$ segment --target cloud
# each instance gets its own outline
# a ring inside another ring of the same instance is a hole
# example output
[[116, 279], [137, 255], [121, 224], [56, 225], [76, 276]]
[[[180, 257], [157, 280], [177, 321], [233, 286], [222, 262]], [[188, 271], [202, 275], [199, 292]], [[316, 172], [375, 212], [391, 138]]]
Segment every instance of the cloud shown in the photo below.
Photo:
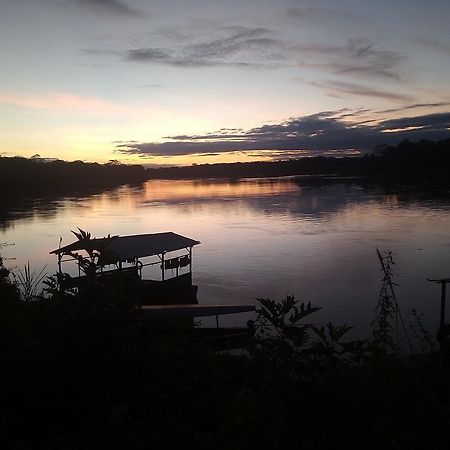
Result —
[[418, 38], [418, 40], [421, 44], [428, 47], [438, 51], [442, 52], [448, 56], [450, 56], [450, 43], [445, 43], [436, 39], [429, 38], [423, 37]]
[[[126, 154], [165, 157], [182, 155], [241, 152], [271, 155], [276, 158], [326, 154], [343, 155], [370, 151], [376, 146], [382, 144], [393, 144], [403, 139], [438, 139], [450, 137], [450, 113], [440, 113], [393, 119], [386, 119], [372, 125], [347, 121], [351, 113], [340, 110], [323, 112], [317, 114], [294, 118], [278, 124], [268, 124], [248, 130], [232, 129], [223, 129], [216, 132], [202, 135], [179, 135], [166, 138], [166, 142], [139, 142], [133, 141], [116, 143], [116, 151]], [[363, 111], [355, 111], [356, 116]]]
[[402, 63], [406, 60], [405, 56], [397, 52], [376, 47], [371, 40], [363, 38], [357, 39], [350, 39], [343, 45], [308, 44], [293, 47], [298, 57], [297, 64], [302, 67], [306, 67], [322, 69], [338, 75], [350, 75], [369, 78], [379, 78], [388, 80], [401, 81], [404, 77], [401, 72]]
[[[367, 38], [351, 39], [338, 44], [316, 43], [299, 43], [283, 37], [282, 33], [263, 27], [221, 25], [216, 22], [200, 21], [175, 29], [159, 28], [148, 33], [142, 41], [142, 45], [120, 49], [108, 49], [102, 48], [85, 50], [85, 53], [95, 56], [119, 56], [124, 61], [146, 64], [155, 64], [187, 68], [204, 68], [225, 66], [247, 68], [264, 68], [269, 69], [285, 67], [319, 70], [328, 74], [338, 75], [346, 81], [349, 77], [368, 79], [379, 79], [390, 82], [406, 80], [404, 66], [406, 58], [403, 54], [383, 48]], [[320, 8], [307, 9], [308, 14], [323, 12]]]
[[[160, 42], [160, 45], [144, 46], [126, 50], [124, 54], [125, 60], [135, 62], [162, 64], [183, 67], [205, 67], [226, 65], [244, 67], [264, 67], [268, 68], [288, 66], [317, 69], [337, 75], [370, 78], [378, 78], [390, 81], [402, 81], [401, 66], [406, 59], [402, 54], [389, 50], [379, 48], [371, 41], [365, 38], [351, 39], [340, 45], [332, 45], [313, 43], [300, 45], [282, 39], [272, 30], [260, 27], [223, 26], [212, 29], [189, 31], [175, 33], [162, 30], [154, 34], [154, 41]], [[99, 54], [108, 50], [91, 50]]]
[[14, 93], [0, 93], [0, 105], [3, 104], [16, 106], [33, 109], [60, 112], [58, 111], [80, 113], [95, 116], [108, 116], [117, 113], [127, 113], [126, 108], [121, 105], [101, 99], [97, 97], [80, 96], [65, 92], [33, 95], [20, 94]]
[[450, 128], [450, 112], [430, 114], [424, 116], [408, 117], [386, 120], [380, 123], [379, 128], [383, 130], [398, 130], [410, 128], [415, 128], [430, 131], [445, 130]]
[[379, 98], [389, 100], [410, 102], [414, 100], [411, 95], [373, 88], [372, 87], [353, 83], [329, 80], [324, 81], [315, 81], [309, 82], [310, 85], [329, 91], [330, 95], [336, 96], [340, 94]]
[[288, 8], [286, 11], [287, 16], [291, 18], [304, 20], [311, 21], [317, 21], [330, 20], [343, 19], [347, 20], [356, 18], [357, 16], [355, 13], [343, 10], [333, 8], [317, 7], [313, 7], [296, 7]]
[[181, 40], [178, 35], [172, 35], [173, 40], [172, 45], [142, 47], [126, 50], [125, 59], [129, 61], [147, 63], [153, 63], [184, 67], [218, 66], [223, 65], [247, 67], [258, 66], [278, 66], [284, 58], [282, 41], [274, 37], [274, 32], [268, 29], [259, 27], [219, 27], [212, 38], [209, 32], [206, 36], [198, 35], [192, 35]]
[[128, 6], [125, 2], [118, 0], [76, 0], [74, 1], [84, 7], [90, 8], [94, 12], [111, 14], [115, 15], [124, 16], [137, 17], [142, 16], [142, 12], [132, 7]]
[[376, 113], [380, 113], [384, 114], [387, 113], [398, 112], [412, 109], [423, 108], [428, 108], [445, 107], [450, 106], [450, 102], [436, 102], [434, 103], [419, 103], [411, 105], [403, 106], [403, 107], [387, 109], [379, 111], [376, 111]]

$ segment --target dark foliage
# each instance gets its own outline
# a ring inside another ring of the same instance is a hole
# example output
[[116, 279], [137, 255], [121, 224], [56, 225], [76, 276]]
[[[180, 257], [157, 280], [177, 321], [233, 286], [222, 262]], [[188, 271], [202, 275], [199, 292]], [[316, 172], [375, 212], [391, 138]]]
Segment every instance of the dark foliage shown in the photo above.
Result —
[[5, 268], [0, 263], [0, 448], [5, 449], [215, 449], [325, 449], [342, 447], [349, 449], [447, 449], [450, 436], [450, 394], [447, 383], [450, 375], [450, 364], [445, 354], [429, 353], [416, 360], [376, 350], [376, 342], [344, 341], [350, 327], [329, 325], [322, 327], [308, 323], [318, 308], [297, 301], [291, 296], [280, 302], [261, 298], [263, 312], [255, 327], [261, 332], [255, 342], [240, 354], [218, 353], [193, 338], [192, 332], [163, 334], [138, 319], [138, 309], [128, 295], [116, 286], [107, 291], [90, 292], [82, 296], [50, 289], [47, 298], [37, 296], [34, 301], [24, 301]]
[[[401, 142], [396, 146], [386, 146], [378, 147], [372, 154], [361, 157], [312, 157], [274, 162], [262, 162], [219, 164], [204, 164], [187, 167], [176, 167], [152, 169], [147, 169], [150, 178], [166, 178], [170, 179], [187, 178], [225, 177], [230, 178], [284, 176], [291, 175], [339, 176], [344, 177], [355, 176], [395, 182], [424, 182], [448, 185], [449, 179], [446, 170], [450, 163], [450, 139], [434, 142], [425, 140], [415, 143], [406, 140]], [[321, 178], [311, 178], [309, 182], [323, 183], [325, 179]]]
[[90, 163], [85, 163], [81, 161], [67, 162], [59, 160], [46, 161], [38, 158], [0, 157], [0, 191], [9, 192], [55, 193], [59, 194], [70, 191], [109, 187], [130, 183], [141, 183], [147, 178], [145, 169], [141, 166], [116, 164], [111, 162], [106, 164]]
[[45, 160], [40, 158], [0, 157], [0, 191], [22, 193], [63, 193], [91, 189], [111, 187], [123, 184], [140, 183], [149, 178], [163, 178], [168, 179], [224, 177], [229, 178], [285, 176], [292, 175], [309, 175], [303, 182], [320, 183], [334, 180], [338, 177], [360, 177], [379, 181], [425, 183], [437, 185], [448, 185], [449, 180], [446, 170], [450, 162], [450, 139], [434, 142], [425, 140], [415, 143], [405, 140], [395, 146], [379, 146], [372, 154], [361, 157], [312, 157], [273, 162], [262, 162], [219, 164], [201, 164], [188, 167], [163, 167], [155, 169], [145, 169], [139, 165], [123, 165], [113, 161], [106, 164], [86, 163], [81, 161], [67, 162], [59, 160]]

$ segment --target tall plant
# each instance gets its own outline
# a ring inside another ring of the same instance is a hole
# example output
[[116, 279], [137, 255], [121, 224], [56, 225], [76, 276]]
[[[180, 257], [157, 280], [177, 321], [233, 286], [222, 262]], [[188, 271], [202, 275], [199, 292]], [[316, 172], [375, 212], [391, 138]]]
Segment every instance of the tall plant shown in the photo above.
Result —
[[[396, 300], [393, 288], [395, 284], [392, 280], [394, 273], [392, 267], [395, 263], [393, 257], [392, 251], [387, 251], [382, 254], [377, 248], [377, 253], [383, 274], [382, 283], [379, 294], [377, 306], [375, 307], [376, 316], [372, 323], [374, 327], [373, 333], [374, 343], [381, 348], [386, 350], [393, 351], [398, 348], [398, 314]], [[396, 333], [397, 339], [393, 338]]]
[[372, 323], [374, 326], [373, 336], [375, 345], [380, 348], [386, 351], [400, 351], [400, 326], [412, 354], [414, 352], [398, 303], [395, 292], [394, 286], [398, 286], [393, 280], [394, 272], [392, 268], [395, 264], [392, 251], [389, 250], [382, 253], [377, 249], [377, 255], [381, 266], [381, 270], [383, 274], [382, 283], [376, 308], [376, 316]]
[[38, 293], [38, 289], [41, 283], [46, 276], [45, 270], [47, 266], [45, 266], [39, 271], [30, 269], [30, 263], [28, 262], [23, 268], [18, 270], [17, 274], [18, 284], [19, 289], [22, 300], [29, 302], [34, 300], [40, 297]]

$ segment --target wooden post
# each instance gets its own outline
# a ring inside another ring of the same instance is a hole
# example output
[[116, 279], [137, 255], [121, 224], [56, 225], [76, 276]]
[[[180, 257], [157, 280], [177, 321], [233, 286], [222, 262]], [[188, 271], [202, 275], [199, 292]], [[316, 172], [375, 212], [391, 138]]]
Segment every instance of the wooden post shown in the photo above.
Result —
[[445, 322], [445, 312], [446, 292], [446, 281], [443, 281], [439, 284], [441, 284], [441, 302], [440, 321], [440, 326], [443, 327]]
[[189, 250], [189, 272], [192, 277], [192, 247], [190, 247]]
[[58, 284], [59, 292], [62, 293], [64, 291], [62, 283], [63, 279], [62, 264], [62, 257], [61, 253], [58, 253], [58, 270], [59, 268]]
[[[62, 281], [63, 280], [62, 263], [62, 259], [63, 257], [61, 253], [58, 253], [58, 271], [59, 269], [58, 284], [59, 290], [62, 294], [63, 290]], [[59, 240], [59, 244], [58, 248], [61, 249], [62, 242], [62, 238], [61, 236]]]
[[440, 342], [441, 350], [443, 350], [443, 346], [442, 339], [447, 336], [444, 334], [446, 333], [445, 328], [445, 318], [446, 288], [446, 284], [450, 282], [450, 278], [445, 279], [427, 279], [427, 281], [434, 282], [441, 285], [441, 294], [440, 317], [440, 324], [438, 332], [438, 339]]

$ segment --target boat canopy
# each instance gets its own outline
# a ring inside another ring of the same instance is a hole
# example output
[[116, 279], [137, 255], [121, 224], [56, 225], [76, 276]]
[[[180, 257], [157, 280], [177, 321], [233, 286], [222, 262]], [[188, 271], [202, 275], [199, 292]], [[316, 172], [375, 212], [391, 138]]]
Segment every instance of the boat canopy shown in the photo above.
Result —
[[125, 236], [115, 236], [103, 238], [84, 239], [76, 241], [70, 244], [52, 251], [49, 253], [61, 256], [68, 255], [72, 252], [83, 250], [89, 252], [96, 251], [99, 255], [99, 264], [105, 265], [134, 260], [140, 258], [157, 255], [163, 255], [168, 252], [191, 248], [201, 242], [172, 232], [165, 232], [163, 233], [145, 234]]

